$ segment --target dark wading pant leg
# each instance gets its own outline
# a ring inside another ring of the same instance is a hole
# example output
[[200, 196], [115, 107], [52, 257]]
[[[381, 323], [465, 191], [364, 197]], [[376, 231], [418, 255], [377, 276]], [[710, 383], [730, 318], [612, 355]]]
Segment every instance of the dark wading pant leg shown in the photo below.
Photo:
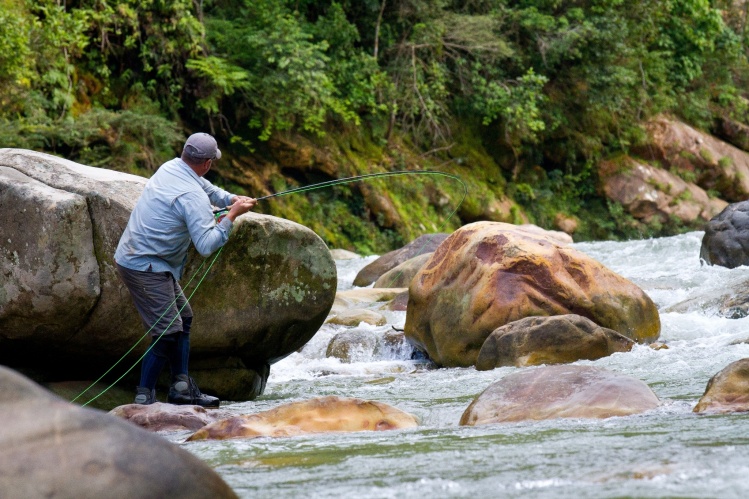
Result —
[[140, 386], [153, 389], [166, 362], [169, 362], [172, 378], [179, 374], [187, 374], [187, 362], [189, 355], [189, 333], [192, 320], [192, 310], [178, 282], [167, 272], [147, 272], [131, 270], [117, 265], [118, 271], [128, 289], [145, 326], [152, 336], [152, 346], [143, 358]]

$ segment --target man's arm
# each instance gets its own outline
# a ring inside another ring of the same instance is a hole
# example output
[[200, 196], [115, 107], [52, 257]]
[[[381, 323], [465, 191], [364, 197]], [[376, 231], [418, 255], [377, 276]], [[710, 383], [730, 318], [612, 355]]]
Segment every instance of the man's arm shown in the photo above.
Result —
[[205, 200], [196, 193], [188, 193], [178, 197], [175, 201], [174, 206], [180, 213], [185, 221], [191, 239], [196, 249], [202, 256], [206, 257], [225, 244], [228, 239], [234, 221], [227, 216], [220, 223], [216, 224], [209, 205], [207, 207]]
[[234, 200], [237, 196], [229, 192], [215, 186], [203, 177], [199, 177], [201, 186], [213, 205], [222, 208], [228, 207], [234, 203]]

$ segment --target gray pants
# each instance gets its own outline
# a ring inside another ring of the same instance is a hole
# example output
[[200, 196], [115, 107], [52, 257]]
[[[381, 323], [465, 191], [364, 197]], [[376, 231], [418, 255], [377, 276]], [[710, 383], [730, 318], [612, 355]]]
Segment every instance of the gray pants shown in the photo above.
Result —
[[161, 272], [139, 271], [126, 268], [117, 264], [118, 273], [130, 292], [131, 296], [147, 330], [149, 330], [151, 337], [183, 331], [183, 325], [182, 318], [188, 318], [193, 316], [193, 312], [179, 284], [174, 278], [170, 272]]

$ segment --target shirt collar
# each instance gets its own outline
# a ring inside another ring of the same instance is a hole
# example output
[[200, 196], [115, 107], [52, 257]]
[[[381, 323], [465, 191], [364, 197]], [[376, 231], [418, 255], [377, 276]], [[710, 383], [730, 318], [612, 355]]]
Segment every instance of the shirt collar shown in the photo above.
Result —
[[181, 158], [178, 157], [174, 159], [176, 159], [179, 166], [183, 168], [200, 184], [200, 178], [188, 164], [181, 159]]

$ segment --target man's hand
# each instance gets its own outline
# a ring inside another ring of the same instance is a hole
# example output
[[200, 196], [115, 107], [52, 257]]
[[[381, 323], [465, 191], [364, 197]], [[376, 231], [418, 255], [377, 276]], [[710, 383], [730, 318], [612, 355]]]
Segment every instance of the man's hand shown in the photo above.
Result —
[[232, 199], [233, 204], [230, 207], [227, 217], [233, 222], [235, 218], [249, 211], [256, 205], [257, 199], [244, 196], [234, 196]]

